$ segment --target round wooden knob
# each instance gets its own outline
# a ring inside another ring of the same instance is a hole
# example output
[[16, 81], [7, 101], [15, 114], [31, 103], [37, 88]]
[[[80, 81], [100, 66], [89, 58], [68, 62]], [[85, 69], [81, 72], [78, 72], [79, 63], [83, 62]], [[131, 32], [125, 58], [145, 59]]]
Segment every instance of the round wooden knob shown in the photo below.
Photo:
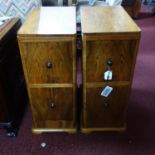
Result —
[[112, 66], [112, 60], [110, 59], [107, 60], [107, 65], [110, 66]]
[[50, 102], [50, 106], [51, 108], [55, 108], [55, 106], [56, 106], [54, 102]]
[[104, 108], [108, 108], [109, 106], [109, 105], [106, 101], [104, 104]]
[[48, 69], [52, 68], [52, 63], [50, 62], [49, 61], [46, 65], [46, 66]]

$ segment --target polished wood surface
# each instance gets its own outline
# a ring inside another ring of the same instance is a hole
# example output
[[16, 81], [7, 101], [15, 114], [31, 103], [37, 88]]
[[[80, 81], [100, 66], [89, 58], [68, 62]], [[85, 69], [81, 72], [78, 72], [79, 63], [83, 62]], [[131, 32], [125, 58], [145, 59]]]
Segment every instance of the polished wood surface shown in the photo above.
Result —
[[122, 7], [123, 6], [98, 6], [94, 7], [81, 7], [81, 19], [82, 31], [84, 34], [97, 33], [111, 33], [134, 32], [140, 32], [140, 30], [136, 24], [135, 24], [131, 18], [127, 13]]
[[[68, 18], [64, 12], [65, 10], [72, 15], [71, 16], [75, 22], [75, 7], [59, 7], [57, 10], [54, 6], [50, 8], [42, 8], [33, 10], [32, 12], [18, 33], [18, 39], [20, 47], [20, 52], [21, 56], [29, 94], [30, 102], [32, 110], [33, 122], [32, 129], [33, 133], [52, 132], [70, 132], [68, 133], [76, 132], [76, 125], [77, 127], [76, 118], [76, 36], [74, 32], [76, 32], [76, 27], [72, 23], [72, 21], [67, 23]], [[50, 26], [51, 29], [56, 30], [54, 34], [50, 29], [49, 31], [49, 26], [53, 21], [56, 25]], [[46, 13], [50, 13], [43, 19], [42, 15]], [[68, 30], [71, 25], [72, 29]], [[62, 17], [61, 25], [59, 25]], [[34, 22], [31, 26], [32, 20]], [[43, 12], [43, 14], [41, 13], [41, 9]], [[59, 34], [57, 31], [59, 28]], [[58, 25], [57, 28], [54, 26]], [[45, 31], [42, 29], [44, 27]]]
[[110, 59], [112, 62], [113, 63], [111, 68], [113, 72], [113, 81], [117, 80], [118, 81], [125, 81], [130, 80], [131, 69], [133, 61], [133, 57], [134, 57], [133, 53], [131, 51], [132, 48], [135, 48], [135, 42], [132, 40], [100, 40], [96, 41], [87, 41], [87, 45], [86, 62], [86, 68], [87, 72], [86, 77], [87, 82], [104, 82], [104, 73], [107, 69], [107, 61]]
[[40, 35], [48, 35], [46, 36], [53, 35], [71, 35], [76, 34], [76, 22], [75, 18], [76, 14], [75, 7], [40, 7], [42, 8], [37, 8], [32, 11], [32, 12], [28, 17], [24, 25], [23, 26], [19, 31], [18, 35], [22, 36], [27, 35], [31, 36]]
[[86, 127], [90, 128], [95, 126], [96, 128], [111, 127], [120, 127], [124, 125], [126, 114], [124, 110], [125, 108], [126, 110], [126, 104], [125, 104], [128, 98], [128, 96], [129, 86], [118, 86], [108, 85], [112, 87], [113, 87], [113, 91], [111, 93], [108, 97], [105, 97], [101, 96], [101, 93], [107, 84], [105, 82], [105, 86], [96, 88], [87, 88], [86, 92], [86, 98], [87, 102], [86, 105], [85, 109], [86, 108], [88, 112], [86, 112], [85, 121], [87, 122], [84, 122], [85, 126]]
[[[65, 124], [65, 121], [71, 121], [72, 124], [73, 116], [73, 92], [72, 88], [31, 88], [31, 91], [32, 107], [34, 115], [32, 116], [35, 118], [34, 125], [35, 126], [38, 128], [49, 128], [50, 126], [50, 122], [48, 125], [48, 122], [53, 121], [64, 121]], [[61, 124], [63, 126], [58, 126], [61, 128], [65, 127]], [[70, 94], [70, 96], [67, 95]]]
[[2, 25], [0, 27], [0, 40], [1, 42], [3, 38], [4, 40], [4, 36], [7, 35], [8, 32], [12, 29], [13, 29], [13, 26], [17, 24], [19, 22], [19, 18], [14, 18], [12, 19], [7, 21]]
[[[126, 127], [126, 117], [128, 101], [134, 72], [134, 67], [136, 62], [136, 58], [140, 37], [140, 30], [136, 24], [132, 20], [123, 9], [119, 6], [120, 7], [91, 7], [83, 7], [81, 10], [82, 16], [81, 20], [82, 28], [82, 34], [83, 48], [82, 63], [83, 85], [83, 105], [81, 121], [81, 131], [84, 133], [95, 131], [124, 131]], [[106, 86], [110, 86], [114, 89], [109, 96], [105, 97], [101, 96], [101, 92]], [[112, 80], [108, 81], [104, 80], [104, 72], [108, 70], [109, 68], [113, 72]], [[109, 59], [112, 63], [110, 68], [108, 67], [107, 62]]]
[[[69, 42], [44, 42], [42, 43], [25, 43], [24, 46], [25, 50], [24, 56], [26, 64], [26, 67], [28, 75], [29, 83], [72, 83], [73, 81], [73, 72], [72, 68], [73, 64], [72, 58], [73, 58], [72, 48], [72, 44]], [[63, 79], [62, 77], [63, 74]]]
[[21, 28], [20, 28], [18, 32], [18, 36], [21, 35], [27, 35], [25, 36], [29, 35], [33, 35], [35, 34], [37, 35], [38, 30], [39, 16], [40, 12], [40, 8], [34, 8], [36, 9], [32, 9], [34, 10], [29, 14]]

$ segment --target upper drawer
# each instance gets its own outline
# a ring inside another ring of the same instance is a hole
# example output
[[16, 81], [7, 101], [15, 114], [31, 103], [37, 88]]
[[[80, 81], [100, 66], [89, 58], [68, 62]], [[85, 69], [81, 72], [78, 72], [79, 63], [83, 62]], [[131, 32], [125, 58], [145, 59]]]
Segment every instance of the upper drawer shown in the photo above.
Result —
[[25, 64], [28, 79], [29, 83], [72, 83], [73, 79], [73, 60], [73, 56], [72, 43], [68, 41], [69, 42], [40, 42], [24, 43], [24, 49], [22, 52], [22, 58]]
[[[136, 41], [132, 40], [99, 40], [97, 41], [87, 41], [86, 44], [86, 78], [87, 82], [103, 82], [104, 80], [104, 73], [109, 69], [111, 70], [113, 75], [112, 77], [112, 81], [126, 81], [130, 80], [131, 75], [134, 62], [135, 51], [136, 47]], [[110, 67], [108, 64], [109, 59], [112, 63], [112, 64]]]

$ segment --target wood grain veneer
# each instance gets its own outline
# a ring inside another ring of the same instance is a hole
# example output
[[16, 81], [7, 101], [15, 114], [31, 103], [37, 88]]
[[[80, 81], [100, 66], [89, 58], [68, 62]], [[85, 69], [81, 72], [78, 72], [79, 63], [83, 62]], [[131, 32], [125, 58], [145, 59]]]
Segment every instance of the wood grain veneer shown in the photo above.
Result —
[[33, 10], [33, 12], [28, 16], [26, 21], [25, 23], [19, 31], [18, 35], [22, 36], [26, 35], [33, 36], [39, 35], [44, 36], [50, 36], [57, 35], [55, 36], [62, 35], [71, 35], [76, 34], [76, 22], [75, 20], [76, 12], [74, 7], [41, 7]]
[[[124, 10], [120, 5], [115, 7], [82, 7], [81, 10], [82, 39], [83, 43], [82, 64], [83, 84], [83, 105], [81, 121], [81, 131], [85, 133], [93, 131], [124, 131], [126, 127], [126, 119], [128, 100], [131, 89], [132, 79], [133, 81], [134, 67], [136, 62], [136, 58], [140, 37], [140, 30], [139, 28]], [[112, 60], [112, 65], [110, 68], [113, 74], [112, 80], [108, 81], [104, 80], [104, 72], [108, 70], [107, 60]], [[101, 92], [106, 86], [110, 86], [114, 89], [109, 96], [105, 97], [101, 96]]]
[[[76, 128], [77, 124], [76, 119], [76, 35], [75, 12], [75, 7], [42, 7], [37, 9], [34, 9], [27, 19], [25, 23], [21, 28], [18, 33], [18, 39], [20, 47], [20, 52], [21, 56], [28, 89], [33, 119], [33, 127], [32, 129], [33, 133], [52, 132], [60, 131], [69, 132], [76, 132]], [[69, 18], [66, 14], [70, 14]]]
[[121, 6], [99, 6], [95, 7], [81, 7], [81, 15], [82, 27], [82, 31], [84, 34], [87, 33], [109, 33], [123, 33], [128, 32], [126, 33], [133, 32], [140, 32], [140, 30], [127, 13]]

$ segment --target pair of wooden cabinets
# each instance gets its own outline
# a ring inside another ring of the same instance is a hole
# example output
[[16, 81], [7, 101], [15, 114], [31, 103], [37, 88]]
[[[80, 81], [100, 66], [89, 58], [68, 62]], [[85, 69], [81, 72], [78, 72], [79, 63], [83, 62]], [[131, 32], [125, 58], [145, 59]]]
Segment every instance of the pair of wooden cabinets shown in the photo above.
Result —
[[[42, 7], [42, 8], [34, 10], [30, 15], [18, 33], [18, 41], [19, 41], [21, 57], [26, 80], [33, 117], [33, 132], [37, 133], [55, 131], [77, 132], [77, 117], [80, 117], [80, 113], [77, 113], [77, 109], [76, 94], [76, 18], [76, 14], [75, 7]], [[83, 42], [82, 57], [83, 94], [82, 112], [81, 121], [81, 131], [84, 132], [108, 130], [124, 130], [127, 102], [131, 86], [139, 41], [140, 37], [140, 30], [120, 5], [117, 7], [85, 7], [81, 8], [82, 42]], [[102, 96], [101, 93], [107, 85], [113, 88], [112, 92], [106, 97]], [[108, 70], [112, 71], [112, 76], [111, 80], [105, 80], [104, 73]]]

